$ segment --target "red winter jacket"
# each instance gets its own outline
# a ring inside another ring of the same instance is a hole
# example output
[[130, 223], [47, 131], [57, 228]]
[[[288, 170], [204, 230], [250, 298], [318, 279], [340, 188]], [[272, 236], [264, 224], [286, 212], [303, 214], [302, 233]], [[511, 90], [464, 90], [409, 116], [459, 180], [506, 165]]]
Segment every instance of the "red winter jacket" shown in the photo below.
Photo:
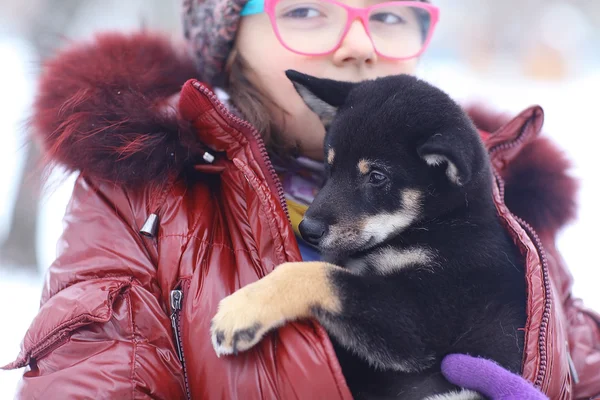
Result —
[[[209, 324], [220, 300], [237, 289], [264, 276], [279, 264], [301, 259], [287, 216], [283, 193], [258, 133], [248, 124], [232, 115], [196, 77], [193, 64], [162, 38], [143, 33], [132, 35], [106, 34], [89, 43], [75, 45], [46, 64], [35, 105], [33, 123], [50, 159], [80, 172], [67, 212], [58, 257], [50, 268], [39, 311], [26, 334], [18, 358], [5, 369], [26, 367], [17, 398], [30, 399], [102, 398], [215, 399], [347, 399], [351, 397], [328, 337], [320, 326], [310, 321], [290, 324], [269, 335], [256, 349], [232, 358], [216, 358], [209, 339]], [[574, 181], [565, 174], [567, 162], [548, 140], [539, 137], [544, 112], [533, 106], [510, 121], [495, 120], [475, 110], [471, 115], [481, 128], [499, 178], [494, 196], [503, 222], [527, 260], [528, 306], [523, 375], [554, 399], [584, 398], [600, 393], [600, 319], [570, 296], [571, 278], [553, 244], [557, 230], [573, 216]], [[569, 351], [580, 382], [574, 386]], [[170, 98], [180, 92], [178, 107], [170, 107]], [[202, 159], [206, 152], [215, 157], [213, 164]]]

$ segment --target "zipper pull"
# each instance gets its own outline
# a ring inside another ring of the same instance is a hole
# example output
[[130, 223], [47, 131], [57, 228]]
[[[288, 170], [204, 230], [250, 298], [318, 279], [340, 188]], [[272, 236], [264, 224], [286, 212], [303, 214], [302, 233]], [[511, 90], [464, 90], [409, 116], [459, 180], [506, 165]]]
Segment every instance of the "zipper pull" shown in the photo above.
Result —
[[183, 364], [183, 353], [182, 346], [180, 338], [179, 323], [179, 312], [182, 308], [182, 304], [183, 292], [180, 290], [172, 290], [170, 293], [170, 305], [172, 312], [170, 317], [173, 330], [174, 334], [175, 342], [179, 359]]
[[173, 313], [174, 313], [181, 310], [181, 304], [183, 296], [183, 292], [180, 290], [172, 290], [170, 293], [170, 305], [172, 312]]
[[571, 374], [573, 382], [576, 386], [579, 382], [579, 377], [569, 350], [568, 343], [567, 341], [567, 353], [566, 351], [567, 356], [568, 364]]

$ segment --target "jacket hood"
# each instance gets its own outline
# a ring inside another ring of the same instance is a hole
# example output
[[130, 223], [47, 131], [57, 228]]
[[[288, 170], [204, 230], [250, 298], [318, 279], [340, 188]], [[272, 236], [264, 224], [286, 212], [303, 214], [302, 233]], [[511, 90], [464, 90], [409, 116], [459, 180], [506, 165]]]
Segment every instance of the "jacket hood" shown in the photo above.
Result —
[[[48, 162], [61, 164], [71, 171], [78, 170], [89, 177], [132, 189], [164, 183], [183, 172], [187, 165], [194, 164], [205, 151], [197, 133], [179, 111], [178, 95], [185, 82], [198, 77], [192, 60], [164, 37], [146, 31], [132, 34], [106, 33], [98, 35], [90, 41], [72, 45], [45, 63], [33, 109], [32, 124], [34, 136], [42, 142]], [[575, 216], [575, 203], [576, 181], [566, 173], [570, 166], [567, 159], [548, 139], [538, 137], [525, 144], [503, 172], [507, 206], [517, 215], [529, 222], [534, 228], [556, 230]], [[467, 111], [479, 129], [492, 134], [512, 119], [507, 115], [495, 113], [481, 106], [471, 106]]]

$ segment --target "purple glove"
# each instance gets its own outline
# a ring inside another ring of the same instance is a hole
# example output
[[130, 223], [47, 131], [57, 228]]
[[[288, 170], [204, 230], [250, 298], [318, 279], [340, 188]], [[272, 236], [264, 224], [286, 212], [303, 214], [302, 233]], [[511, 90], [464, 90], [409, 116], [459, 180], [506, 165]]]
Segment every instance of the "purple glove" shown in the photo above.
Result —
[[450, 354], [445, 357], [442, 362], [441, 367], [442, 372], [448, 381], [463, 388], [475, 391], [493, 400], [548, 400], [548, 398], [530, 383], [521, 377], [506, 370], [494, 362], [484, 359], [461, 354]]

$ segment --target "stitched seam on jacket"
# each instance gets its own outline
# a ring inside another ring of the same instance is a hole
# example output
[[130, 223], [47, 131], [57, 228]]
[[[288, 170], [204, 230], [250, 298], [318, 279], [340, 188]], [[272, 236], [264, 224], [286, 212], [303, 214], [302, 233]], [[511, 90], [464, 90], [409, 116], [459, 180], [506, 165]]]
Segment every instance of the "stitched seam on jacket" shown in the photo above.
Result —
[[129, 316], [129, 320], [131, 332], [132, 352], [131, 380], [132, 386], [132, 399], [136, 398], [135, 397], [135, 380], [136, 370], [135, 372], [136, 358], [137, 356], [136, 351], [135, 332], [133, 318], [133, 314], [131, 296], [128, 292], [125, 298], [127, 304]]
[[[287, 255], [284, 249], [284, 240], [280, 229], [271, 217], [277, 213], [272, 201], [268, 198], [275, 195], [268, 189], [268, 184], [259, 181], [261, 180], [251, 168], [249, 164], [237, 159], [233, 159], [234, 164], [245, 177], [250, 187], [257, 195], [257, 197], [264, 211], [271, 216], [267, 217], [267, 222], [273, 242], [278, 241], [283, 250], [276, 254], [278, 264], [284, 263], [287, 259]], [[252, 158], [255, 162], [257, 161]]]
[[94, 275], [87, 275], [79, 279], [70, 281], [65, 285], [53, 293], [47, 299], [42, 305], [45, 304], [62, 291], [67, 289], [75, 285], [86, 282], [108, 280], [129, 281], [130, 284], [136, 283], [141, 286], [143, 286], [140, 281], [136, 278], [130, 275], [118, 273], [108, 273], [101, 276], [96, 274]]
[[[183, 235], [179, 234], [174, 234], [174, 236], [180, 237], [185, 239], [183, 244], [180, 247], [180, 252], [179, 256], [177, 260], [177, 275], [179, 275], [181, 268], [181, 264], [182, 260], [192, 238], [195, 237], [194, 233], [200, 224], [204, 216], [205, 212], [205, 208], [203, 207], [196, 218], [190, 230], [188, 230], [187, 234]], [[170, 235], [159, 235], [157, 241], [167, 237]], [[187, 188], [186, 193], [187, 195]]]

